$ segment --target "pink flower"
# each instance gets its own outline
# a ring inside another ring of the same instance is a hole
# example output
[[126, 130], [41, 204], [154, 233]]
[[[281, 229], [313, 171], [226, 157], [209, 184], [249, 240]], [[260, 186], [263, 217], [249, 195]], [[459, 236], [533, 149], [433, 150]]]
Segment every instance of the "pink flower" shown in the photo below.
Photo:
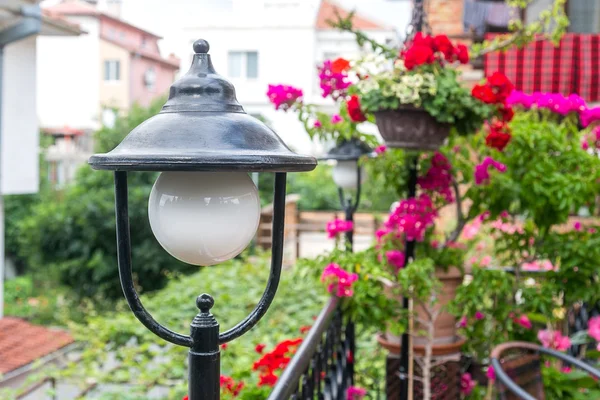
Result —
[[589, 126], [591, 124], [596, 121], [600, 120], [600, 107], [593, 107], [595, 108], [590, 108], [583, 110], [585, 111], [580, 112], [580, 117], [582, 126], [585, 127]]
[[388, 263], [394, 267], [396, 272], [404, 267], [405, 263], [405, 257], [404, 253], [398, 250], [391, 250], [386, 252], [386, 256]]
[[526, 329], [530, 329], [532, 328], [532, 324], [527, 315], [524, 314], [519, 317], [514, 319], [514, 322], [519, 325]]
[[361, 400], [365, 397], [366, 393], [367, 393], [365, 389], [353, 386], [351, 386], [347, 389], [346, 394], [346, 400]]
[[344, 232], [348, 232], [353, 230], [353, 221], [347, 221], [339, 219], [327, 222], [326, 231], [330, 239], [337, 237], [340, 233]]
[[331, 123], [335, 125], [342, 122], [343, 120], [343, 119], [340, 115], [336, 114], [333, 114], [331, 118]]
[[460, 328], [464, 328], [468, 325], [467, 324], [468, 321], [466, 316], [462, 316], [460, 320], [459, 321], [458, 325]]
[[490, 177], [489, 168], [492, 167], [503, 174], [506, 170], [506, 165], [499, 162], [488, 156], [483, 161], [481, 164], [475, 166], [475, 174], [474, 172], [475, 179], [475, 183], [478, 185], [485, 184], [489, 183]]
[[496, 380], [496, 376], [495, 372], [494, 367], [490, 365], [487, 369], [486, 374], [487, 378], [492, 381], [494, 381]]
[[321, 281], [326, 283], [328, 292], [334, 294], [339, 297], [350, 297], [353, 295], [352, 284], [358, 279], [358, 275], [341, 269], [339, 265], [334, 263], [331, 263], [324, 269], [321, 277]]
[[581, 222], [578, 221], [574, 223], [574, 229], [577, 231], [581, 231], [582, 227]]
[[430, 192], [436, 193], [440, 194], [449, 204], [455, 200], [451, 189], [452, 178], [451, 171], [451, 166], [447, 158], [441, 152], [435, 152], [431, 160], [431, 165], [430, 167], [424, 176], [419, 177], [417, 182], [421, 188]]
[[569, 374], [572, 370], [572, 368], [568, 366], [564, 366], [561, 368], [561, 372]]
[[280, 85], [268, 85], [267, 95], [270, 101], [275, 105], [275, 109], [277, 110], [281, 108], [286, 111], [294, 105], [303, 94], [302, 90], [291, 86], [279, 84]]
[[321, 122], [317, 120], [317, 121], [314, 122], [313, 127], [314, 128], [320, 128], [322, 127], [322, 123]]
[[588, 335], [596, 340], [600, 342], [600, 316], [598, 316], [591, 318], [588, 322]]
[[427, 229], [434, 225], [434, 218], [438, 215], [429, 196], [421, 193], [420, 197], [402, 200], [391, 213], [385, 223], [390, 232], [394, 232], [398, 235], [404, 235], [407, 240], [423, 241]]
[[463, 240], [471, 240], [475, 238], [475, 237], [478, 233], [479, 232], [482, 225], [482, 219], [478, 218], [476, 218], [471, 222], [466, 224], [461, 235]]
[[380, 155], [386, 152], [387, 150], [387, 146], [385, 145], [378, 145], [374, 150], [377, 155]]
[[570, 339], [568, 336], [564, 336], [558, 331], [544, 330], [540, 330], [537, 335], [538, 339], [544, 347], [561, 351], [568, 349], [571, 345]]
[[485, 316], [482, 312], [478, 311], [475, 314], [475, 319], [480, 320], [482, 320]]
[[491, 262], [492, 258], [490, 255], [485, 255], [479, 262], [480, 266], [484, 267], [488, 266]]
[[382, 238], [389, 233], [389, 232], [390, 231], [385, 228], [381, 228], [383, 229], [378, 229], [375, 233], [375, 234], [377, 241], [377, 242], [381, 242]]
[[325, 98], [330, 96], [334, 99], [344, 97], [347, 93], [347, 89], [351, 84], [345, 71], [340, 71], [334, 72], [332, 69], [332, 62], [327, 59], [318, 69], [318, 74], [320, 82], [320, 87], [322, 91], [322, 97]]
[[558, 267], [555, 267], [549, 260], [545, 260], [541, 261], [536, 260], [530, 263], [525, 263], [521, 266], [521, 270], [524, 271], [550, 271], [554, 270], [554, 271], [558, 270]]
[[461, 393], [466, 396], [470, 395], [473, 390], [477, 384], [475, 380], [472, 379], [471, 374], [467, 373], [464, 373], [461, 377]]

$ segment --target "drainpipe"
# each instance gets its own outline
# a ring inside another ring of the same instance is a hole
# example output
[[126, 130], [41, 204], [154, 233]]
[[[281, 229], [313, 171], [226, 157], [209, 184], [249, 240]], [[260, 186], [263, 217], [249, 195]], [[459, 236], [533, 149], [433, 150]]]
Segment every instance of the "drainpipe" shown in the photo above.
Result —
[[2, 175], [3, 175], [1, 163], [2, 137], [3, 132], [2, 127], [3, 95], [4, 50], [7, 45], [39, 33], [41, 29], [41, 9], [39, 5], [23, 5], [14, 14], [22, 17], [21, 21], [17, 24], [0, 32], [0, 318], [2, 318], [4, 313], [4, 290], [5, 260], [4, 205], [3, 194], [1, 190]]

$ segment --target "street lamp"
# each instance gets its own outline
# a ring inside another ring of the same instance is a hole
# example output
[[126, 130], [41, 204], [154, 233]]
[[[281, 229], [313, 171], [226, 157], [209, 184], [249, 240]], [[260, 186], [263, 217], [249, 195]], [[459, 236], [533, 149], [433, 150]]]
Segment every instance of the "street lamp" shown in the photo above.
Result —
[[[115, 171], [116, 222], [119, 272], [124, 295], [136, 318], [158, 337], [177, 345], [189, 347], [189, 399], [194, 400], [214, 400], [219, 398], [220, 357], [219, 346], [239, 337], [252, 328], [267, 311], [275, 295], [279, 281], [282, 263], [286, 181], [286, 173], [313, 170], [317, 164], [314, 157], [293, 154], [272, 130], [256, 119], [246, 114], [236, 98], [233, 85], [215, 72], [210, 59], [208, 42], [199, 39], [192, 45], [195, 53], [190, 70], [170, 88], [169, 98], [160, 113], [139, 125], [110, 153], [93, 155], [88, 162], [94, 169]], [[152, 230], [160, 244], [174, 257], [190, 264], [206, 266], [221, 263], [238, 255], [251, 240], [258, 226], [260, 203], [256, 187], [248, 175], [249, 172], [275, 172], [271, 271], [266, 288], [257, 306], [245, 319], [229, 330], [219, 334], [219, 325], [210, 311], [215, 302], [209, 294], [202, 294], [195, 300], [200, 311], [192, 321], [190, 335], [176, 333], [159, 324], [143, 307], [133, 284], [128, 205], [127, 176], [128, 171], [161, 171], [149, 198], [149, 218]]]
[[[372, 149], [369, 146], [359, 139], [354, 138], [343, 142], [328, 151], [329, 152], [320, 159], [325, 160], [334, 160], [336, 163], [333, 168], [332, 175], [334, 181], [338, 188], [338, 193], [341, 205], [345, 213], [345, 220], [353, 222], [355, 213], [359, 205], [361, 192], [361, 187], [365, 180], [366, 176], [363, 166], [359, 165], [359, 159], [364, 156], [372, 153]], [[346, 231], [346, 246], [349, 251], [353, 251], [353, 230]], [[344, 190], [348, 190], [357, 191], [353, 199], [350, 195], [346, 197]]]

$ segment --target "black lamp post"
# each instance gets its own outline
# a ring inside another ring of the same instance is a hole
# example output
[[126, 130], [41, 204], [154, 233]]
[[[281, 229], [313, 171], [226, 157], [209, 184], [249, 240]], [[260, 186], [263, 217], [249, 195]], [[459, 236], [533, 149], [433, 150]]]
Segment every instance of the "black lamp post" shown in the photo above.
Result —
[[[110, 153], [93, 155], [88, 162], [95, 169], [115, 171], [116, 222], [120, 279], [125, 297], [136, 318], [158, 337], [177, 345], [189, 347], [189, 399], [194, 400], [214, 400], [219, 398], [220, 359], [219, 346], [244, 334], [258, 322], [268, 309], [276, 293], [282, 265], [286, 179], [286, 172], [310, 171], [316, 167], [316, 161], [313, 157], [298, 155], [290, 151], [277, 135], [260, 121], [247, 115], [236, 99], [233, 85], [215, 72], [208, 54], [209, 43], [199, 39], [192, 45], [195, 53], [190, 71], [171, 86], [169, 99], [160, 112], [137, 127]], [[265, 291], [256, 307], [245, 319], [229, 330], [220, 334], [218, 323], [210, 311], [215, 302], [209, 294], [202, 294], [196, 300], [199, 312], [191, 323], [190, 336], [176, 333], [159, 324], [142, 305], [133, 283], [128, 205], [127, 175], [128, 171], [161, 171], [150, 196], [149, 215], [153, 232], [163, 247], [176, 258], [197, 265], [213, 265], [235, 257], [250, 241], [258, 225], [260, 206], [256, 189], [247, 172], [275, 172], [271, 270]]]
[[[359, 206], [361, 191], [361, 186], [365, 178], [365, 174], [358, 162], [361, 157], [372, 153], [372, 149], [366, 144], [358, 139], [354, 138], [343, 142], [331, 149], [320, 159], [327, 160], [335, 160], [336, 164], [333, 169], [333, 179], [338, 188], [338, 193], [341, 206], [345, 214], [345, 220], [354, 222], [354, 214]], [[353, 252], [353, 229], [346, 233], [346, 249]], [[346, 196], [345, 190], [352, 190], [356, 192], [354, 198], [350, 195]]]

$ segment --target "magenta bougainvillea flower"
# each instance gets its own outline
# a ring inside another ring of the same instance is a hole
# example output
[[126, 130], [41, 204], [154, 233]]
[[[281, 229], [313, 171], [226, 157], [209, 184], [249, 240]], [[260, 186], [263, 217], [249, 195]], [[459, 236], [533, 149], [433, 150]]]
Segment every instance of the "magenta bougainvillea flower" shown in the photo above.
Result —
[[[597, 341], [600, 342], [600, 316], [598, 316], [591, 318], [588, 322], [588, 335]], [[599, 346], [600, 348], [600, 344], [599, 342]]]
[[366, 393], [367, 393], [365, 389], [359, 387], [353, 386], [351, 386], [347, 389], [346, 394], [346, 400], [361, 400], [365, 397]]
[[450, 203], [454, 201], [454, 199], [451, 188], [452, 179], [450, 162], [448, 160], [444, 155], [439, 152], [435, 152], [431, 160], [431, 165], [425, 175], [418, 178], [418, 183], [421, 188], [428, 191], [438, 193], [444, 198], [446, 202]]
[[324, 269], [320, 280], [328, 285], [327, 289], [329, 293], [333, 294], [339, 297], [350, 297], [353, 295], [352, 284], [358, 279], [358, 275], [344, 270], [336, 263], [331, 263]]
[[489, 168], [492, 167], [498, 171], [502, 173], [506, 171], [506, 165], [499, 162], [488, 156], [484, 159], [482, 163], [475, 166], [475, 170], [474, 174], [475, 178], [475, 183], [478, 185], [486, 184], [490, 182], [490, 177]]
[[405, 254], [402, 252], [398, 250], [391, 250], [386, 252], [386, 257], [389, 264], [393, 266], [396, 272], [401, 269], [405, 266]]
[[468, 320], [466, 316], [462, 316], [460, 320], [459, 321], [458, 325], [460, 328], [464, 328], [467, 327]]
[[387, 146], [385, 145], [378, 145], [374, 150], [377, 155], [380, 155], [386, 152], [387, 150]]
[[353, 230], [353, 221], [347, 221], [339, 219], [327, 222], [326, 231], [329, 239], [335, 238], [341, 233], [348, 232]]
[[347, 89], [351, 84], [345, 71], [334, 72], [332, 69], [332, 62], [327, 59], [318, 69], [318, 75], [320, 82], [320, 87], [322, 91], [322, 97], [325, 98], [330, 96], [335, 99], [343, 97], [347, 94]]
[[267, 95], [271, 103], [275, 105], [276, 110], [282, 109], [282, 110], [286, 111], [303, 96], [302, 90], [292, 86], [279, 84], [280, 85], [268, 85]]
[[519, 325], [526, 329], [530, 329], [532, 328], [532, 324], [530, 320], [527, 315], [524, 314], [514, 319], [514, 322]]
[[419, 197], [410, 199], [402, 200], [399, 204], [389, 216], [385, 224], [388, 229], [400, 235], [404, 235], [407, 240], [423, 241], [427, 229], [434, 225], [434, 220], [437, 214], [430, 197], [422, 193]]
[[340, 123], [344, 120], [343, 119], [340, 115], [336, 114], [333, 114], [331, 118], [331, 123], [335, 125], [336, 124]]
[[461, 392], [462, 394], [467, 396], [471, 394], [477, 383], [474, 379], [473, 381], [471, 374], [467, 373], [464, 373], [461, 377]]
[[482, 312], [478, 311], [477, 311], [474, 316], [476, 320], [481, 320], [485, 318], [485, 316]]
[[593, 108], [589, 108], [581, 112], [580, 115], [581, 122], [583, 127], [587, 127], [591, 124], [599, 120], [600, 120], [600, 107], [595, 107]]
[[317, 120], [317, 121], [314, 122], [313, 127], [314, 128], [320, 128], [322, 127], [322, 123], [321, 122]]
[[559, 331], [545, 330], [540, 330], [537, 335], [538, 339], [544, 347], [561, 351], [567, 350], [571, 346], [571, 342], [569, 336], [563, 336]]
[[492, 381], [495, 381], [496, 379], [496, 374], [493, 366], [489, 366], [487, 369], [486, 374], [487, 378]]

